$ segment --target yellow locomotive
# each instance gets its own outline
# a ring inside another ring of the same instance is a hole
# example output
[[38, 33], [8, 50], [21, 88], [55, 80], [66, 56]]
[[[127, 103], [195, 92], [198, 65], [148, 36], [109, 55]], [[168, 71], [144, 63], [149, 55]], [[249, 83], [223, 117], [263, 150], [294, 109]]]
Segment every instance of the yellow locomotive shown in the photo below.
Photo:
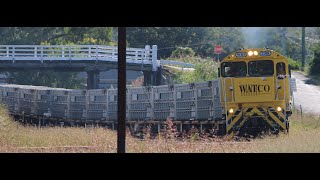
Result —
[[271, 130], [276, 133], [280, 131], [289, 132], [289, 121], [288, 117], [292, 114], [293, 102], [293, 95], [291, 87], [291, 71], [286, 58], [276, 51], [266, 48], [255, 49], [242, 49], [232, 53], [225, 57], [221, 62], [219, 70], [221, 104], [224, 110], [224, 116], [226, 119], [226, 134], [229, 139], [242, 132]]

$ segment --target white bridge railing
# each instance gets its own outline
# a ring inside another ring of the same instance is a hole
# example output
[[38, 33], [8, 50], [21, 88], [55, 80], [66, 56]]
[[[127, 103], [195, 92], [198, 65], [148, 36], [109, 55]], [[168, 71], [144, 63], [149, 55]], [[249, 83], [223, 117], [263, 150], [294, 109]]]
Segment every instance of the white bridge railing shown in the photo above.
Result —
[[[111, 61], [118, 62], [118, 50], [117, 46], [86, 45], [72, 45], [68, 46], [62, 45], [0, 45], [0, 60], [12, 60], [14, 64], [15, 61], [38, 60], [42, 62], [42, 63], [48, 60], [75, 61], [79, 60], [94, 61]], [[152, 64], [152, 69], [155, 71], [160, 65], [160, 61], [157, 60], [157, 46], [153, 44], [152, 48], [147, 44], [144, 49], [142, 48], [126, 48], [126, 57], [127, 63], [144, 64]]]

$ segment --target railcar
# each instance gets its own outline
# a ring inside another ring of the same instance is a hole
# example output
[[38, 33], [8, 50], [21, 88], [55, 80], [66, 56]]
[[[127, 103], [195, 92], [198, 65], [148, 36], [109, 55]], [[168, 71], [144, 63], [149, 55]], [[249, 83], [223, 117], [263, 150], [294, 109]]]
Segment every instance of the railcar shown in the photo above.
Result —
[[248, 133], [250, 131], [259, 131], [270, 130], [276, 133], [280, 131], [289, 132], [289, 118], [292, 113], [293, 107], [293, 92], [294, 80], [291, 76], [291, 70], [287, 59], [279, 53], [273, 50], [265, 48], [256, 48], [254, 49], [242, 49], [232, 53], [225, 57], [221, 62], [219, 69], [221, 104], [224, 109], [223, 115], [226, 120], [226, 133], [229, 139], [238, 134]]

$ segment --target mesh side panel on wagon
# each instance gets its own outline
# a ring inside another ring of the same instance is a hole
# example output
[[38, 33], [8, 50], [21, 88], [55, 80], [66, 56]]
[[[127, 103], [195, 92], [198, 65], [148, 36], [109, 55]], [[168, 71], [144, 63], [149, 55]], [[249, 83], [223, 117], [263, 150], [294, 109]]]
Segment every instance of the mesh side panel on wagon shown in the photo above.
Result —
[[68, 116], [68, 106], [69, 98], [68, 100], [69, 95], [69, 91], [63, 90], [56, 90], [52, 92], [52, 98], [53, 96], [51, 110], [52, 117], [57, 118], [67, 118]]
[[207, 82], [203, 83], [196, 83], [195, 86], [195, 91], [197, 94], [197, 107], [200, 108], [209, 108], [209, 105], [212, 105], [212, 89], [211, 82]]
[[39, 116], [44, 116], [44, 115], [49, 113], [51, 117], [51, 107], [52, 99], [51, 90], [46, 89], [48, 90], [40, 89], [42, 90], [37, 90], [36, 105], [35, 110], [35, 114]]
[[129, 100], [136, 101], [149, 101], [151, 96], [151, 87], [131, 87], [127, 89], [127, 95]]
[[127, 89], [127, 115], [128, 120], [138, 120], [136, 121], [142, 120], [146, 120], [151, 119], [152, 111], [152, 99], [151, 95], [152, 91], [151, 87], [131, 87]]
[[31, 114], [35, 114], [35, 105], [36, 95], [36, 91], [35, 89], [31, 89], [19, 88], [18, 93], [19, 91], [19, 104], [20, 108], [19, 109], [19, 113]]
[[154, 105], [153, 112], [154, 116], [152, 117], [156, 120], [166, 120], [168, 116], [174, 118], [175, 114], [174, 116], [175, 109], [174, 111], [175, 106], [174, 101], [174, 86], [172, 85], [163, 85], [161, 86], [154, 86], [152, 90], [153, 90], [153, 99]]
[[195, 83], [195, 91], [197, 96], [196, 100], [197, 98], [196, 107], [197, 105], [196, 116], [197, 120], [204, 120], [213, 119], [213, 114], [214, 114], [213, 110], [213, 106], [212, 87], [212, 82], [211, 81], [207, 82]]
[[175, 100], [176, 104], [175, 108], [176, 112], [175, 120], [191, 120], [195, 118], [196, 118], [196, 106], [195, 97], [194, 84], [177, 84], [179, 85], [174, 85], [174, 89], [176, 101]]
[[150, 120], [152, 117], [152, 108], [147, 108], [144, 110], [134, 110], [136, 109], [131, 110], [127, 110], [128, 114], [127, 117], [128, 115], [128, 120]]
[[82, 120], [86, 119], [86, 97], [87, 91], [85, 90], [73, 90], [69, 92], [70, 101], [69, 99], [69, 118], [75, 120]]
[[117, 92], [118, 93], [117, 89], [108, 89], [107, 92], [107, 105], [108, 103], [107, 110], [107, 120], [112, 121], [116, 121], [117, 119], [117, 111], [118, 109], [117, 104], [118, 96]]
[[107, 90], [101, 89], [96, 89], [94, 90], [88, 90], [87, 107], [87, 119], [90, 120], [106, 120], [107, 114]]
[[[191, 104], [188, 102], [184, 104], [189, 104], [189, 107], [187, 108], [176, 108], [176, 120], [192, 120], [196, 118], [196, 111], [195, 104]], [[183, 104], [183, 102], [177, 102], [178, 105], [178, 103]]]
[[6, 87], [2, 87], [2, 103], [7, 107], [10, 112], [18, 113], [19, 109], [19, 95], [18, 91], [19, 89], [15, 87], [11, 87], [5, 86]]

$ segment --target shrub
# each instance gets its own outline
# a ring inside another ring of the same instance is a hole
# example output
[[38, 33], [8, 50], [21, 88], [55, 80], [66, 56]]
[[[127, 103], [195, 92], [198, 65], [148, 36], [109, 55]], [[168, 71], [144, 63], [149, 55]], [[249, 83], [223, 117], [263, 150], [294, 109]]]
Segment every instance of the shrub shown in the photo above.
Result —
[[288, 57], [287, 59], [289, 64], [290, 65], [292, 70], [301, 70], [302, 65], [301, 62], [294, 60], [293, 59]]
[[213, 60], [208, 58], [206, 59], [201, 58], [194, 56], [196, 57], [182, 58], [177, 59], [175, 60], [180, 61], [192, 63], [195, 65], [195, 71], [191, 72], [179, 71], [181, 72], [176, 72], [175, 81], [177, 83], [186, 83], [199, 82], [210, 81], [217, 78], [218, 63], [214, 62], [213, 61]]
[[315, 47], [314, 52], [314, 57], [311, 63], [310, 64], [310, 74], [313, 75], [320, 75], [320, 70], [319, 72], [320, 66], [320, 44], [317, 44], [319, 45]]
[[192, 48], [188, 47], [177, 47], [176, 50], [173, 51], [170, 57], [173, 58], [177, 58], [192, 57], [196, 54], [195, 53]]

